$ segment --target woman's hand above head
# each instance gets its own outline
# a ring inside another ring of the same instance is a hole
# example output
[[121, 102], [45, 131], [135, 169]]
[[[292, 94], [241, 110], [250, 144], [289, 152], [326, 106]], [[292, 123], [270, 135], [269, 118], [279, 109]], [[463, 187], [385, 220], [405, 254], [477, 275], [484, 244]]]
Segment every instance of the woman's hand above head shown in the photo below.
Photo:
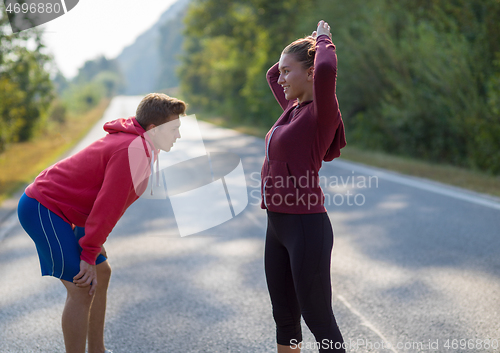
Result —
[[313, 31], [312, 36], [315, 38], [321, 35], [327, 35], [331, 38], [332, 36], [330, 32], [330, 27], [327, 22], [326, 22], [322, 20], [320, 22], [319, 20], [318, 26], [316, 31]]
[[80, 271], [73, 279], [73, 283], [75, 283], [77, 287], [85, 287], [90, 286], [89, 295], [93, 295], [96, 289], [97, 285], [97, 277], [96, 266], [89, 264], [82, 259], [80, 262]]

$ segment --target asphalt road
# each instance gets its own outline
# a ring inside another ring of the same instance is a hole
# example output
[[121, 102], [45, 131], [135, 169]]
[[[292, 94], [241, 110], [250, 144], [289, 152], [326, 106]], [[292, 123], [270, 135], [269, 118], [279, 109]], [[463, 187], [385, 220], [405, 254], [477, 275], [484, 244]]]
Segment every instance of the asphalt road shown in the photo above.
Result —
[[[499, 352], [500, 346], [500, 200], [439, 184], [339, 160], [324, 164], [321, 181], [327, 197], [327, 208], [336, 234], [332, 262], [333, 304], [336, 317], [350, 352]], [[115, 353], [184, 352], [274, 352], [274, 328], [263, 268], [263, 251], [266, 218], [258, 203], [258, 177], [264, 153], [263, 140], [200, 122], [200, 126], [207, 151], [231, 151], [241, 156], [248, 186], [249, 205], [244, 211], [228, 222], [195, 235], [180, 237], [169, 201], [140, 199], [130, 207], [108, 238], [106, 247], [113, 273], [109, 291], [106, 334], [107, 347]], [[64, 352], [60, 321], [66, 291], [57, 279], [40, 276], [35, 246], [12, 216], [0, 225], [0, 352]], [[117, 97], [103, 117], [104, 121], [134, 115], [138, 97]], [[315, 352], [311, 332], [305, 327], [304, 352]], [[91, 136], [79, 148], [102, 135], [101, 122]]]

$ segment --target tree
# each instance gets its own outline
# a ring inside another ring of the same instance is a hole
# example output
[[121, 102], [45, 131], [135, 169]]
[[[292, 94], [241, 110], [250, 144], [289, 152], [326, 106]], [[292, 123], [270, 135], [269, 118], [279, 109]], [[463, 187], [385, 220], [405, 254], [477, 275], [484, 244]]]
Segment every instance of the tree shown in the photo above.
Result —
[[323, 16], [331, 18], [332, 32], [339, 57], [339, 64], [337, 92], [346, 125], [346, 132], [349, 142], [371, 149], [380, 149], [393, 153], [500, 173], [500, 118], [498, 113], [500, 90], [500, 21], [500, 2], [493, 0], [423, 0], [409, 1], [387, 0], [360, 1], [320, 0], [312, 16], [316, 18]]
[[86, 61], [82, 67], [78, 70], [78, 75], [74, 78], [73, 83], [80, 84], [90, 82], [98, 75], [103, 72], [107, 72], [114, 73], [118, 77], [122, 77], [118, 62], [116, 59], [109, 60], [102, 55], [95, 59]]
[[500, 20], [500, 2], [496, 0], [396, 0], [316, 0], [308, 2], [295, 0], [193, 0], [185, 20], [185, 50], [180, 71], [181, 89], [191, 104], [220, 114], [231, 120], [270, 126], [281, 113], [265, 81], [266, 70], [278, 60], [282, 48], [293, 40], [311, 33], [320, 18], [326, 20], [330, 25], [338, 57], [337, 93], [346, 128], [348, 143], [371, 149], [376, 149], [423, 159], [479, 169], [500, 175]]
[[110, 98], [124, 90], [124, 79], [116, 59], [108, 60], [103, 55], [93, 60], [87, 60], [79, 70], [77, 76], [68, 83], [60, 77], [56, 76], [58, 86], [62, 83], [65, 87], [60, 94], [63, 100], [63, 104], [70, 112], [79, 114], [85, 112], [94, 107], [104, 98]]
[[192, 2], [185, 20], [185, 35], [184, 54], [179, 72], [181, 79], [181, 88], [190, 104], [219, 112], [229, 119], [253, 121], [258, 124], [269, 123], [279, 112], [279, 107], [270, 93], [265, 77], [266, 70], [278, 60], [282, 49], [296, 37], [296, 27], [288, 25], [292, 23], [300, 23], [299, 19], [307, 12], [310, 4], [300, 0], [277, 1], [253, 0], [249, 1], [237, 0], [200, 0]]
[[51, 102], [54, 96], [52, 84], [48, 72], [51, 59], [44, 51], [44, 46], [42, 42], [42, 32], [37, 29], [26, 30], [16, 34], [9, 34], [8, 21], [3, 4], [0, 4], [0, 139], [0, 152], [4, 149], [7, 144], [17, 141], [25, 141], [31, 137], [39, 124], [45, 119]]

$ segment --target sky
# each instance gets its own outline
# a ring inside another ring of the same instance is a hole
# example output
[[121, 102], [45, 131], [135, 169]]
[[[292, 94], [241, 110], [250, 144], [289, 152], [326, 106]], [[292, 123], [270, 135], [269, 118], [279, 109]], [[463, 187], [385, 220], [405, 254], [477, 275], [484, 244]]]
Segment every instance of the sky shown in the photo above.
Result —
[[163, 12], [173, 4], [176, 0], [144, 0], [140, 1], [124, 0], [80, 0], [78, 4], [64, 15], [40, 26], [45, 29], [44, 42], [54, 57], [59, 70], [68, 78], [74, 77], [85, 61], [94, 59], [102, 54], [110, 60], [119, 55], [123, 48], [133, 43], [137, 37], [151, 27], [159, 18]]

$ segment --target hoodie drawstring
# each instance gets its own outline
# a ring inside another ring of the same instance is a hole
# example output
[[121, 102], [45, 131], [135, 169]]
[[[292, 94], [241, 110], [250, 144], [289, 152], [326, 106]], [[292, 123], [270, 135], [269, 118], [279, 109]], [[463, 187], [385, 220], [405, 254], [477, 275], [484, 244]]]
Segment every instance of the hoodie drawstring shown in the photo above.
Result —
[[154, 179], [156, 179], [156, 186], [159, 187], [160, 185], [159, 161], [158, 157], [159, 153], [160, 152], [156, 153], [156, 168], [154, 168], [155, 160], [155, 152], [154, 148], [151, 152], [150, 174], [150, 183], [151, 187], [150, 194], [154, 196]]
[[154, 170], [153, 172], [154, 166], [154, 150], [152, 150], [151, 153], [150, 174], [150, 182], [151, 188], [150, 195], [153, 195], [153, 182]]

